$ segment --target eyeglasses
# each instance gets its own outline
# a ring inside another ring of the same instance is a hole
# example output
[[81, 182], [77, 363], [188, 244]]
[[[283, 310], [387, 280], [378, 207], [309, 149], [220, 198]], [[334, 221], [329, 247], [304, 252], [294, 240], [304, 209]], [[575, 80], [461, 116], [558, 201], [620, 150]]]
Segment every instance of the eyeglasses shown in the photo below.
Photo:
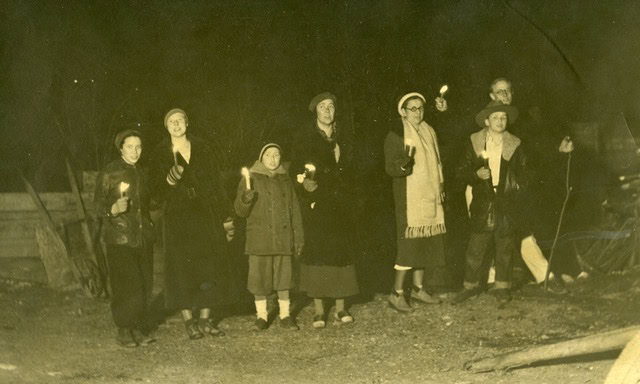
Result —
[[415, 107], [415, 106], [411, 108], [404, 108], [414, 113], [418, 111], [424, 111], [424, 107], [420, 106], [422, 107]]

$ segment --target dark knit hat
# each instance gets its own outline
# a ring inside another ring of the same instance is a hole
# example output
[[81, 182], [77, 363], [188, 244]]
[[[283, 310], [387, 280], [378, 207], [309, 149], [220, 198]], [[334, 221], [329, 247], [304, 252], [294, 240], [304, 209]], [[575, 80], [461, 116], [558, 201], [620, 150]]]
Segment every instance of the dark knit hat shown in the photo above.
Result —
[[494, 100], [489, 103], [484, 109], [477, 114], [475, 120], [478, 125], [483, 128], [486, 126], [485, 121], [492, 113], [499, 112], [503, 112], [507, 113], [508, 119], [508, 123], [513, 124], [516, 120], [518, 116], [519, 112], [517, 108], [513, 106], [504, 104], [498, 100]]
[[188, 125], [188, 117], [185, 111], [179, 108], [174, 108], [165, 114], [164, 120], [164, 124], [165, 128], [167, 126], [167, 122], [170, 116], [176, 113], [182, 113], [184, 117], [186, 125], [187, 123]]
[[317, 95], [312, 98], [309, 104], [309, 110], [312, 112], [316, 112], [316, 108], [319, 103], [325, 100], [329, 99], [336, 103], [336, 96], [329, 92], [324, 92]]
[[265, 145], [261, 149], [258, 160], [261, 161], [263, 156], [267, 149], [274, 147], [279, 149], [281, 155], [282, 155], [282, 151], [280, 146], [278, 144], [274, 143], [269, 143]]
[[115, 137], [114, 144], [119, 151], [124, 140], [128, 137], [134, 136], [139, 138], [142, 139], [142, 135], [136, 130], [131, 129], [127, 129], [117, 134]]

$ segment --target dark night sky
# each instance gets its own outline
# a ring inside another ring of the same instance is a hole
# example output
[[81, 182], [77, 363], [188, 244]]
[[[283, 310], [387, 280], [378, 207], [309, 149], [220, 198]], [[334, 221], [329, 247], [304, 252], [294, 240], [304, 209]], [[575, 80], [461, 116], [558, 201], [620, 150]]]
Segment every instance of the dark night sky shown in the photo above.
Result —
[[310, 117], [305, 107], [316, 92], [331, 90], [339, 97], [340, 122], [369, 144], [365, 155], [380, 158], [382, 139], [394, 114], [395, 100], [408, 90], [418, 90], [433, 98], [442, 83], [449, 83], [450, 128], [463, 133], [473, 129], [473, 116], [487, 101], [487, 86], [494, 77], [505, 76], [514, 81], [516, 106], [540, 105], [559, 127], [571, 121], [600, 121], [606, 116], [625, 111], [632, 130], [639, 131], [640, 99], [640, 6], [637, 1], [461, 1], [457, 2], [381, 1], [241, 1], [5, 1], [0, 4], [0, 85], [0, 117], [3, 191], [22, 189], [15, 176], [17, 168], [33, 180], [39, 190], [57, 190], [67, 188], [62, 159], [67, 154], [80, 169], [95, 169], [114, 155], [110, 142], [117, 131], [137, 126], [151, 145], [163, 136], [162, 117], [167, 110], [177, 105], [189, 112], [193, 131], [224, 151], [226, 166], [232, 169], [256, 155], [252, 151], [263, 138], [275, 138], [284, 141]]

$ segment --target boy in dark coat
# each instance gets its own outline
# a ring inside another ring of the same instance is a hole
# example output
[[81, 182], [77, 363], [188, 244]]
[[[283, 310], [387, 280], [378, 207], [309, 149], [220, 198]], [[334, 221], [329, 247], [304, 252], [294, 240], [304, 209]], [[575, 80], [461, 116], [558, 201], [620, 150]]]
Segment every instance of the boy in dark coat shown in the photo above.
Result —
[[248, 180], [248, 173], [239, 185], [234, 205], [237, 215], [247, 218], [245, 252], [249, 257], [248, 289], [254, 295], [257, 317], [253, 329], [257, 331], [265, 330], [268, 325], [267, 296], [275, 290], [278, 295], [280, 325], [286, 329], [299, 330], [290, 315], [290, 301], [289, 290], [293, 288], [292, 257], [301, 255], [304, 239], [304, 235], [299, 204], [291, 179], [281, 164], [281, 147], [272, 142], [263, 147], [258, 158], [249, 171], [252, 184]]
[[501, 302], [510, 301], [510, 293], [513, 255], [515, 250], [515, 233], [522, 196], [528, 184], [526, 158], [520, 144], [520, 139], [506, 131], [507, 125], [514, 122], [519, 114], [517, 108], [498, 101], [493, 101], [476, 116], [476, 122], [482, 129], [471, 136], [456, 175], [465, 183], [472, 186], [473, 198], [470, 207], [470, 223], [471, 235], [466, 254], [464, 289], [454, 298], [454, 303], [460, 303], [480, 293], [480, 280], [483, 276], [483, 266], [493, 243], [495, 247], [495, 265], [496, 269], [495, 296]]

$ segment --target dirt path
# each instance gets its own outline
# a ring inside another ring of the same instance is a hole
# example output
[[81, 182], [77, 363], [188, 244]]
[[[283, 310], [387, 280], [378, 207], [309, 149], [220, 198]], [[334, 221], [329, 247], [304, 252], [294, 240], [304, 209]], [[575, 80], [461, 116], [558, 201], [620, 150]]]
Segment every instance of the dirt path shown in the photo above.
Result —
[[188, 341], [179, 318], [171, 317], [158, 328], [156, 344], [134, 349], [122, 349], [113, 342], [114, 331], [107, 301], [84, 298], [75, 292], [58, 293], [39, 286], [4, 280], [0, 284], [0, 383], [238, 383], [501, 383], [600, 383], [604, 379], [616, 355], [577, 359], [568, 363], [538, 366], [498, 373], [472, 374], [461, 369], [465, 361], [640, 323], [640, 272], [625, 275], [607, 276], [573, 288], [571, 294], [562, 297], [546, 295], [528, 285], [517, 292], [512, 303], [499, 310], [492, 296], [485, 294], [461, 306], [442, 305], [420, 306], [411, 315], [400, 315], [387, 308], [384, 294], [377, 294], [370, 300], [352, 305], [351, 311], [357, 322], [347, 326], [329, 323], [327, 329], [315, 330], [310, 325], [314, 313], [310, 306], [303, 307], [297, 318], [302, 330], [296, 332], [281, 330], [276, 322], [265, 332], [255, 334], [248, 330], [253, 320], [250, 308], [224, 318], [220, 324], [228, 334], [225, 338]]

